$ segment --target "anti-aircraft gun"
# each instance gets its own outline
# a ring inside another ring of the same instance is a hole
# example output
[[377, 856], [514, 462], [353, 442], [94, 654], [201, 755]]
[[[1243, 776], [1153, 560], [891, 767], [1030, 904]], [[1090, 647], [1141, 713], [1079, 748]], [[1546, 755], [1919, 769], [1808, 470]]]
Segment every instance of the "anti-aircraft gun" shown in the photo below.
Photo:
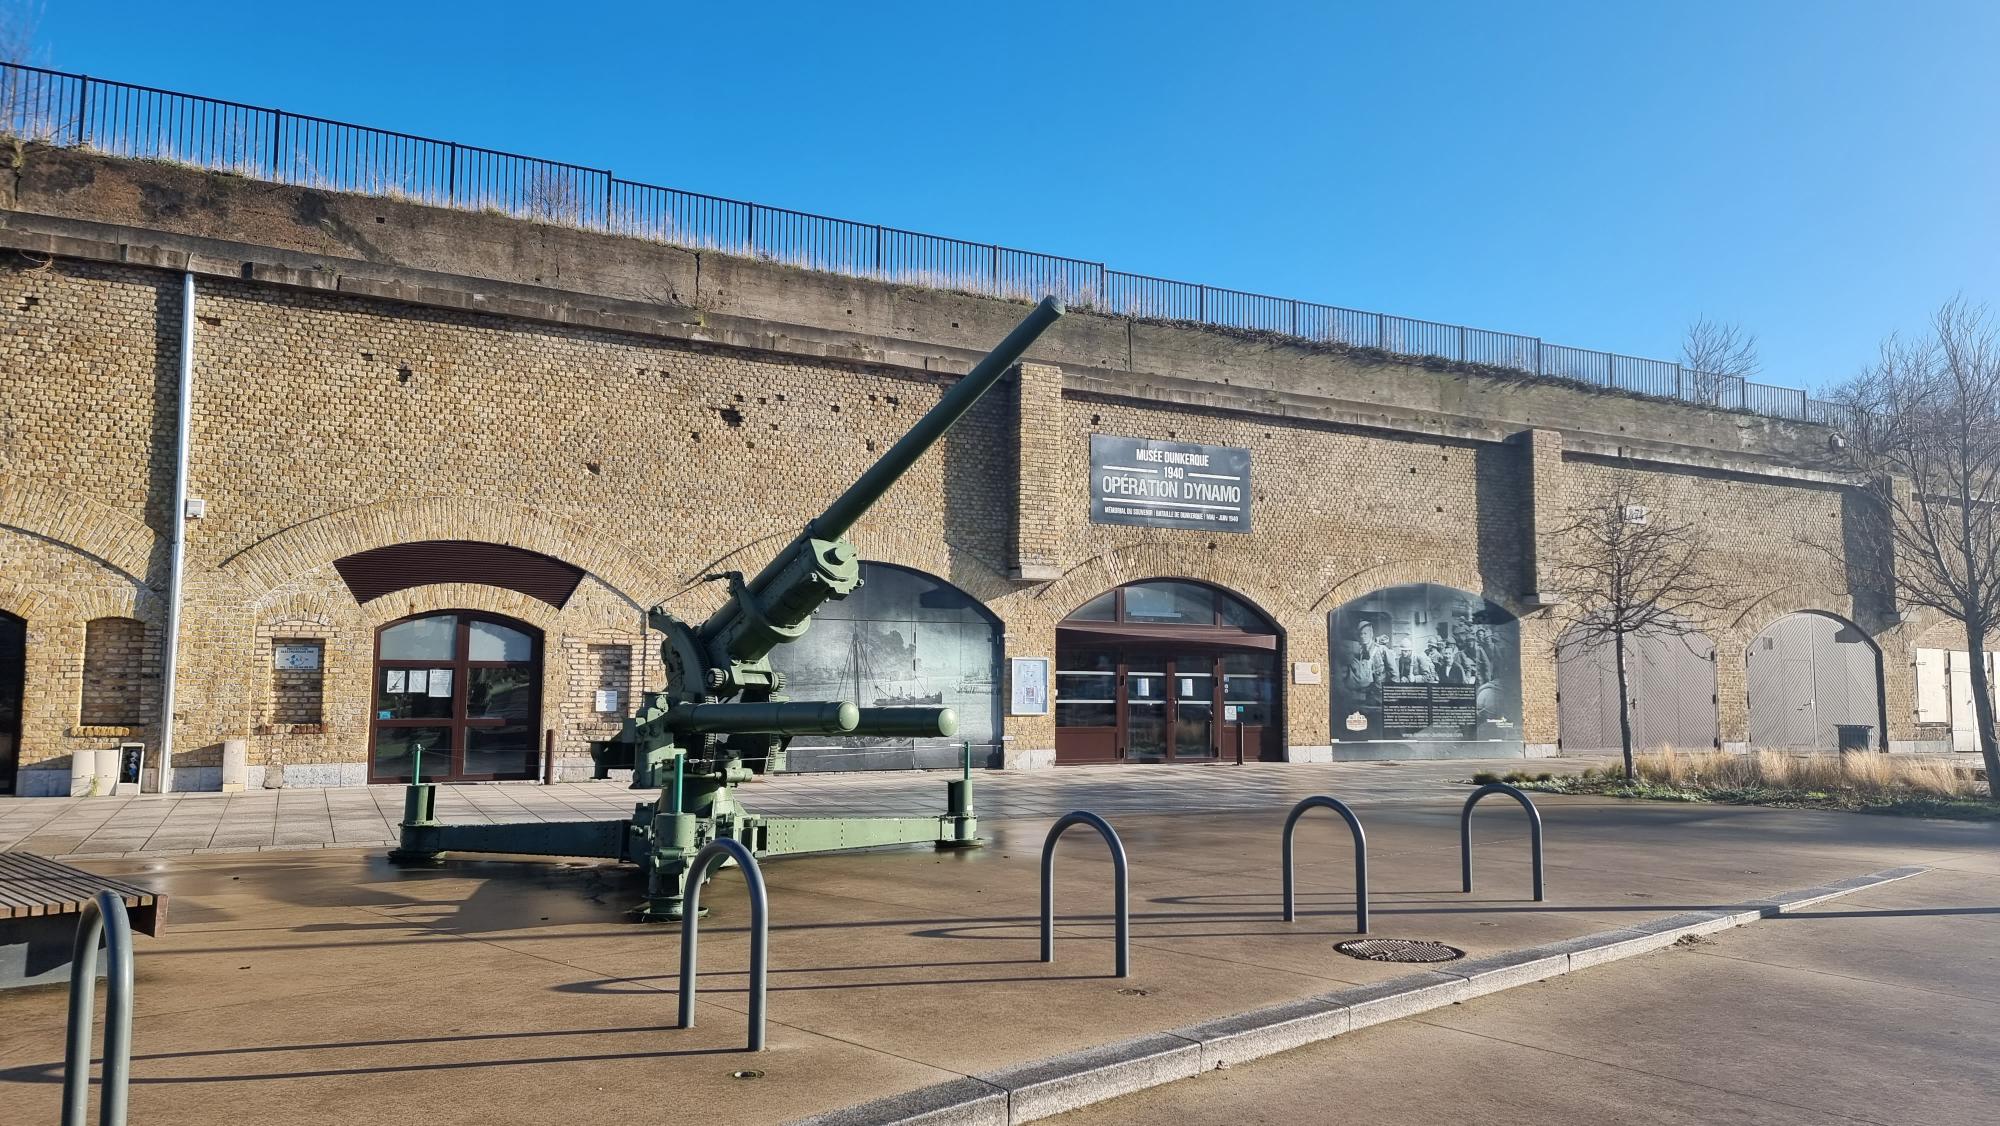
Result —
[[633, 789], [660, 789], [658, 799], [637, 804], [630, 820], [447, 825], [435, 818], [435, 785], [414, 780], [408, 789], [399, 845], [390, 858], [404, 864], [437, 863], [446, 851], [613, 858], [638, 863], [647, 875], [646, 919], [680, 918], [687, 866], [701, 847], [719, 836], [736, 839], [761, 856], [932, 842], [942, 848], [977, 844], [970, 772], [947, 784], [946, 811], [931, 817], [798, 817], [751, 814], [735, 800], [735, 788], [760, 773], [782, 770], [790, 739], [803, 734], [940, 737], [956, 732], [954, 712], [942, 707], [857, 707], [854, 703], [786, 701], [783, 676], [768, 661], [773, 648], [802, 637], [820, 605], [849, 596], [860, 584], [858, 551], [844, 536], [868, 509], [987, 392], [1063, 312], [1060, 302], [1047, 297], [902, 437], [752, 578], [725, 571], [705, 578], [729, 583], [729, 600], [702, 623], [688, 623], [658, 605], [648, 612], [649, 626], [663, 635], [664, 690], [649, 693], [615, 738], [590, 745], [597, 777], [631, 768]]

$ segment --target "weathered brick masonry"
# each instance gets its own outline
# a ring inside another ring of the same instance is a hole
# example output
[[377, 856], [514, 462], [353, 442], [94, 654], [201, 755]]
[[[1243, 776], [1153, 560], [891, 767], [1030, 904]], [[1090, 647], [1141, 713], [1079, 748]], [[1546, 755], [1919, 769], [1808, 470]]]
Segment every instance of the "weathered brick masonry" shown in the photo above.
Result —
[[[0, 459], [0, 609], [28, 622], [28, 685], [20, 765], [53, 779], [76, 749], [158, 739], [159, 637], [167, 581], [182, 270], [198, 276], [189, 492], [208, 507], [189, 527], [176, 711], [177, 785], [212, 785], [224, 739], [247, 739], [254, 778], [283, 766], [287, 785], [365, 781], [376, 630], [404, 616], [448, 607], [500, 614], [544, 631], [541, 719], [568, 760], [616, 727], [592, 702], [600, 688], [630, 696], [659, 677], [640, 625], [648, 604], [703, 614], [721, 593], [702, 574], [757, 565], [894, 439], [1023, 312], [1010, 302], [892, 286], [548, 226], [32, 148], [0, 184]], [[1184, 326], [1121, 320], [1075, 312], [852, 533], [865, 557], [922, 570], [958, 586], [999, 615], [1008, 655], [1054, 656], [1056, 621], [1089, 598], [1131, 579], [1184, 576], [1228, 587], [1282, 627], [1285, 661], [1328, 666], [1327, 613], [1353, 597], [1402, 582], [1433, 581], [1483, 595], [1522, 617], [1526, 744], [1552, 748], [1559, 734], [1537, 529], [1611, 473], [1645, 473], [1668, 505], [1714, 527], [1717, 562], [1740, 609], [1714, 621], [1723, 741], [1745, 739], [1743, 650], [1777, 616], [1812, 608], [1853, 620], [1882, 648], [1887, 732], [1896, 745], [1935, 735], [1913, 724], [1910, 644], [1938, 623], [1853, 594], [1839, 559], [1854, 478], [1816, 427]], [[1089, 434], [1096, 432], [1246, 447], [1253, 456], [1255, 532], [1241, 536], [1090, 524]], [[587, 574], [562, 608], [492, 585], [431, 583], [358, 604], [333, 563], [355, 552], [429, 539], [505, 543], [569, 562]], [[1302, 757], [1330, 744], [1327, 687], [1285, 679], [1285, 744]], [[1050, 717], [1008, 718], [1009, 761], [1041, 761], [1055, 741]], [[320, 645], [311, 675], [273, 670], [275, 645]]]

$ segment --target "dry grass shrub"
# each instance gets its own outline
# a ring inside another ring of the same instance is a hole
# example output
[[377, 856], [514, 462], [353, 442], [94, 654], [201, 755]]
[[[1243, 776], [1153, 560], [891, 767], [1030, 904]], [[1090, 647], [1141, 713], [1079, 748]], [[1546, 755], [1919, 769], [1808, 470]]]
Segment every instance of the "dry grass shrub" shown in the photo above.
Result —
[[1635, 770], [1645, 783], [1694, 790], [1782, 790], [1879, 796], [1913, 796], [1939, 798], [1978, 797], [1982, 792], [1972, 773], [1944, 759], [1880, 754], [1794, 754], [1765, 750], [1739, 754], [1716, 751], [1682, 751], [1672, 749], [1635, 755]]

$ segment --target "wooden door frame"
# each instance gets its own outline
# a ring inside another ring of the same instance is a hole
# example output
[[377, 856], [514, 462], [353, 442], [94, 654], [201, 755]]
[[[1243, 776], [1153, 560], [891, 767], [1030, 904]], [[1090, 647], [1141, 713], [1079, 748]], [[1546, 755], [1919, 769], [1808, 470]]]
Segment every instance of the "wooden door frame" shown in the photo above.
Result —
[[[531, 752], [541, 725], [546, 639], [543, 631], [530, 624], [495, 613], [460, 609], [443, 609], [409, 615], [383, 624], [375, 630], [369, 699], [368, 778], [370, 784], [398, 784], [408, 779], [377, 777], [375, 752], [378, 732], [385, 722], [392, 727], [425, 728], [445, 727], [451, 730], [450, 770], [443, 775], [426, 771], [426, 780], [460, 782], [531, 780], [537, 775], [532, 765], [518, 779], [510, 775], [466, 773], [464, 767], [467, 748], [465, 734], [468, 728], [504, 726], [505, 720], [472, 720], [466, 717], [471, 670], [481, 668], [511, 668], [525, 665], [530, 669], [534, 707], [527, 723]], [[453, 671], [450, 717], [402, 720], [382, 720], [376, 717], [378, 693], [384, 672], [391, 669], [430, 669], [448, 665]], [[449, 661], [406, 659], [385, 660], [381, 655], [382, 634], [399, 624], [454, 615], [453, 656]], [[489, 622], [529, 636], [533, 644], [533, 656], [529, 662], [499, 661], [475, 661], [470, 658], [470, 627], [475, 620]]]
[[27, 619], [0, 609], [0, 621], [16, 624], [21, 632], [22, 650], [17, 672], [12, 678], [16, 690], [13, 731], [0, 730], [0, 736], [11, 736], [11, 761], [0, 762], [0, 795], [17, 793], [21, 750], [21, 742], [26, 720], [27, 640]]

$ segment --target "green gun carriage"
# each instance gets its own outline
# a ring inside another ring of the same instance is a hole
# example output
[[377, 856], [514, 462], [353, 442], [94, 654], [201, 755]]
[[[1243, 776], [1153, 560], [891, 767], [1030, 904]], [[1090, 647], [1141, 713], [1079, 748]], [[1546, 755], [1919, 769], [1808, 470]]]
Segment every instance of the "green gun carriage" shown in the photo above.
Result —
[[659, 606], [648, 611], [649, 626], [661, 634], [665, 689], [647, 694], [615, 738], [590, 745], [597, 778], [615, 769], [632, 769], [632, 788], [659, 791], [657, 799], [637, 804], [631, 819], [503, 824], [446, 824], [435, 817], [436, 785], [415, 781], [408, 787], [396, 863], [435, 864], [447, 853], [495, 853], [604, 858], [636, 863], [646, 874], [647, 892], [639, 917], [662, 920], [681, 917], [687, 867], [701, 847], [721, 836], [739, 841], [760, 857], [904, 844], [968, 847], [978, 844], [970, 768], [948, 784], [944, 812], [928, 817], [800, 817], [753, 814], [736, 801], [736, 787], [757, 775], [782, 771], [790, 739], [806, 734], [944, 738], [956, 732], [956, 717], [945, 707], [859, 707], [849, 702], [803, 702], [784, 699], [784, 677], [769, 664], [772, 650], [804, 635], [820, 605], [846, 597], [860, 586], [859, 554], [844, 536], [868, 509], [993, 386], [1064, 311], [1055, 298], [1046, 299], [754, 577], [731, 571], [705, 577], [729, 583], [729, 600], [700, 624], [686, 622]]

